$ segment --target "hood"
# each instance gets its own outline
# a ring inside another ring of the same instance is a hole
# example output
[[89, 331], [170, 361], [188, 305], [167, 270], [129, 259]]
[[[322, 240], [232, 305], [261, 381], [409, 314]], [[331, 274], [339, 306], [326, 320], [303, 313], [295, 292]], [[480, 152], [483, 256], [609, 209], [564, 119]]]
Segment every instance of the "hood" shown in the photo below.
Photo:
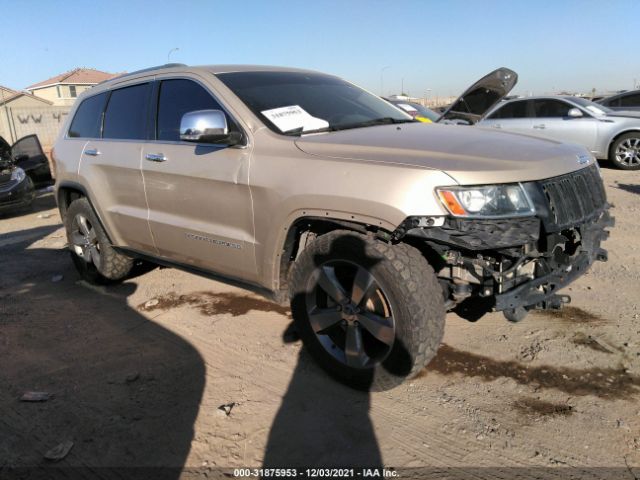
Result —
[[0, 135], [0, 172], [8, 172], [10, 173], [13, 168], [14, 164], [12, 158], [11, 148], [9, 144]]
[[581, 166], [577, 156], [588, 156], [588, 165], [594, 160], [583, 147], [517, 134], [480, 128], [464, 128], [447, 125], [410, 123], [401, 125], [388, 125], [303, 136], [295, 141], [297, 147], [305, 153], [321, 157], [357, 161], [369, 161], [401, 166], [403, 165], [444, 171], [461, 185], [503, 183], [537, 180], [560, 175], [576, 170]]
[[493, 71], [480, 79], [470, 87], [454, 102], [449, 107], [438, 120], [440, 122], [444, 120], [466, 120], [472, 124], [478, 122], [488, 111], [508, 94], [516, 84], [519, 76], [513, 71], [507, 68], [503, 67]]
[[7, 141], [1, 136], [0, 137], [0, 161], [7, 160], [11, 160], [11, 147]]
[[640, 119], [640, 111], [613, 111], [606, 114], [606, 117], [618, 117], [633, 118]]

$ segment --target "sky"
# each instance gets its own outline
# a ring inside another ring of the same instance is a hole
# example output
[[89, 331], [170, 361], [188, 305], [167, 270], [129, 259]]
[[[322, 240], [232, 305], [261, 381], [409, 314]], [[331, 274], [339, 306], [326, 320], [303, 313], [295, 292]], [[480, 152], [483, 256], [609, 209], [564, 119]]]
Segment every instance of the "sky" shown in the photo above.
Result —
[[591, 1], [409, 0], [221, 1], [217, 0], [129, 1], [0, 1], [3, 20], [0, 35], [0, 85], [20, 89], [77, 67], [89, 67], [111, 72], [130, 71], [166, 63], [170, 52], [170, 61], [191, 64], [261, 64], [308, 68], [338, 75], [380, 95], [406, 93], [417, 97], [456, 96], [473, 82], [496, 67], [506, 66], [520, 74], [514, 94], [544, 94], [562, 90], [583, 92], [631, 89], [640, 81], [637, 34], [640, 29], [640, 0]]

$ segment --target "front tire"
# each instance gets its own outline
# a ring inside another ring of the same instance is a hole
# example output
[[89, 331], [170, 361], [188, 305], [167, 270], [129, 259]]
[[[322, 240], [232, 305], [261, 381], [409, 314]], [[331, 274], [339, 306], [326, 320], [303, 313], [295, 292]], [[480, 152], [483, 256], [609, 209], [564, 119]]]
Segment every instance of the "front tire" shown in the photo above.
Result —
[[614, 141], [610, 148], [609, 155], [609, 159], [616, 168], [626, 170], [640, 170], [640, 132], [633, 132], [621, 136]]
[[93, 284], [103, 284], [117, 282], [127, 277], [133, 266], [133, 259], [116, 252], [110, 243], [92, 207], [86, 198], [80, 198], [73, 201], [68, 208], [64, 221], [72, 260], [82, 278]]
[[442, 290], [433, 270], [418, 250], [406, 244], [390, 245], [358, 233], [346, 231], [334, 231], [317, 238], [303, 250], [293, 266], [290, 278], [290, 296], [293, 316], [298, 332], [309, 352], [326, 371], [345, 384], [360, 389], [387, 390], [416, 375], [436, 354], [444, 333], [445, 310]]

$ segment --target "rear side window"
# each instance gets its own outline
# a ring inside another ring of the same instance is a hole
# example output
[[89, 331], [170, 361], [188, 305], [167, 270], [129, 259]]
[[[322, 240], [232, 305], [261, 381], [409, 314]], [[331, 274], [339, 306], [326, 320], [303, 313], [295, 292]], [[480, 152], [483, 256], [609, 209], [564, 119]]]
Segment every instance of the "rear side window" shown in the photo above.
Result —
[[488, 117], [490, 119], [497, 119], [520, 118], [527, 118], [527, 101], [520, 101], [508, 103]]
[[107, 96], [106, 92], [85, 99], [80, 105], [77, 110], [67, 136], [74, 138], [82, 137], [87, 138], [100, 138], [101, 119]]
[[105, 113], [103, 134], [103, 138], [118, 139], [146, 139], [148, 101], [150, 84], [141, 84], [112, 91]]
[[639, 107], [640, 105], [640, 94], [633, 94], [631, 95], [627, 95], [620, 98], [620, 102], [619, 105], [623, 107], [627, 106], [628, 107]]
[[157, 139], [168, 141], [179, 141], [179, 128], [182, 117], [185, 113], [193, 111], [209, 109], [214, 109], [223, 110], [218, 103], [207, 90], [195, 82], [183, 79], [163, 80], [160, 87], [157, 122]]
[[539, 118], [555, 118], [568, 116], [568, 112], [573, 106], [564, 102], [556, 100], [535, 100], [534, 103], [535, 115]]

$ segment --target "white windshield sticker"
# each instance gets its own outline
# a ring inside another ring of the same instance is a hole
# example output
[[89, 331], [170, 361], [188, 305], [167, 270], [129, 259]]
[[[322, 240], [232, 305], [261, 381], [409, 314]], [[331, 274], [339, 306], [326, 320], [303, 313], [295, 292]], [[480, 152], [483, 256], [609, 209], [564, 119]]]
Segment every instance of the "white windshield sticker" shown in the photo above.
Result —
[[323, 119], [317, 118], [312, 116], [298, 105], [283, 107], [267, 110], [261, 112], [265, 117], [275, 124], [277, 128], [284, 132], [302, 128], [303, 131], [313, 130], [328, 127], [329, 123]]
[[410, 105], [406, 104], [398, 104], [399, 107], [408, 112], [417, 112], [418, 110]]

